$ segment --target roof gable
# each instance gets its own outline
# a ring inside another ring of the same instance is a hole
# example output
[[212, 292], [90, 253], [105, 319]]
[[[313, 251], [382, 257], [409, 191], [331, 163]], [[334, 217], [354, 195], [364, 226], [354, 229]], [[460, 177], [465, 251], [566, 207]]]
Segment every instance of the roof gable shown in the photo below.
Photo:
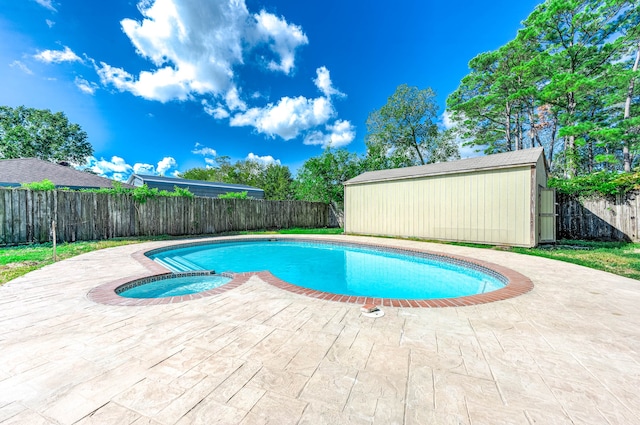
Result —
[[534, 148], [459, 160], [418, 166], [366, 172], [343, 183], [346, 185], [382, 181], [424, 177], [438, 175], [453, 174], [485, 170], [507, 168], [530, 165], [535, 166], [538, 160], [543, 153], [543, 147]]
[[[21, 158], [17, 159], [8, 159], [0, 160], [0, 185], [9, 186], [18, 186], [24, 183], [38, 182], [47, 179], [51, 181], [58, 187], [81, 188], [112, 188], [114, 180], [95, 175], [88, 172], [77, 170], [71, 167], [61, 165], [35, 158]], [[133, 187], [128, 185], [124, 184], [125, 187]]]

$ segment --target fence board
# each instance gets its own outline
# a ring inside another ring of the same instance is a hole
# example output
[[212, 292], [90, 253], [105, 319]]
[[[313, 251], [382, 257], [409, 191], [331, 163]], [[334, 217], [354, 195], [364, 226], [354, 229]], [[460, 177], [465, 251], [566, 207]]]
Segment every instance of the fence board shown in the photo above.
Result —
[[10, 242], [8, 238], [11, 231], [8, 228], [8, 223], [10, 223], [9, 217], [10, 213], [10, 205], [7, 205], [7, 195], [9, 195], [8, 191], [3, 191], [0, 195], [0, 242], [3, 244], [7, 244]]
[[12, 200], [13, 226], [14, 237], [13, 238], [14, 242], [22, 240], [26, 240], [26, 215], [19, 213], [24, 209], [26, 209], [26, 195], [24, 192], [14, 191], [12, 194]]
[[[116, 195], [62, 191], [35, 192], [23, 189], [0, 189], [0, 245], [47, 242], [51, 240], [51, 222], [56, 219], [58, 242], [119, 237], [169, 234], [174, 235], [195, 235], [267, 228], [309, 227], [325, 227], [334, 223], [327, 204], [306, 202], [197, 198], [156, 198], [141, 204], [124, 195]], [[558, 195], [558, 234], [560, 238], [575, 239], [618, 240], [640, 241], [640, 193], [632, 192], [625, 196], [580, 200], [564, 195]]]
[[32, 195], [34, 232], [33, 241], [50, 241], [50, 228], [51, 206], [52, 192], [33, 192]]
[[106, 239], [116, 237], [139, 236], [168, 234], [173, 235], [190, 235], [211, 234], [229, 231], [295, 227], [324, 227], [329, 224], [328, 205], [320, 203], [293, 201], [275, 201], [199, 198], [156, 198], [141, 204], [126, 195], [116, 195], [67, 191], [36, 191], [6, 188], [0, 190], [0, 245], [8, 245], [51, 242], [51, 224], [56, 221], [57, 242]]
[[631, 192], [624, 195], [620, 195], [613, 197], [600, 197], [589, 199], [579, 199], [575, 197], [558, 194], [558, 201], [558, 234], [561, 239], [585, 239], [609, 241], [630, 241], [639, 242], [640, 238], [638, 234], [640, 206], [640, 192]]

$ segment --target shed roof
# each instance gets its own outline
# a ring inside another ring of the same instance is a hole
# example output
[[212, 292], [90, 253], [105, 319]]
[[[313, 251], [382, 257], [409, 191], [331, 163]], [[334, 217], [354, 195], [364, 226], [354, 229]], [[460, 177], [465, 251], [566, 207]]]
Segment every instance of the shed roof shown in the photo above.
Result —
[[186, 179], [174, 177], [170, 177], [150, 175], [132, 174], [128, 181], [130, 183], [134, 181], [136, 177], [140, 178], [143, 182], [149, 182], [166, 183], [178, 185], [200, 186], [207, 187], [211, 187], [227, 189], [236, 189], [256, 191], [263, 191], [262, 189], [246, 185], [207, 181]]
[[[0, 160], [0, 186], [18, 186], [24, 183], [38, 182], [47, 179], [54, 183], [58, 187], [81, 188], [112, 188], [114, 181], [88, 172], [77, 170], [69, 166], [65, 166], [35, 158], [21, 158], [17, 159], [6, 159]], [[128, 185], [124, 184], [125, 187], [133, 187]]]
[[438, 175], [462, 173], [482, 170], [508, 168], [520, 166], [535, 165], [540, 157], [543, 153], [543, 147], [534, 148], [490, 155], [453, 161], [418, 166], [366, 172], [343, 183], [346, 185], [391, 180], [395, 180]]

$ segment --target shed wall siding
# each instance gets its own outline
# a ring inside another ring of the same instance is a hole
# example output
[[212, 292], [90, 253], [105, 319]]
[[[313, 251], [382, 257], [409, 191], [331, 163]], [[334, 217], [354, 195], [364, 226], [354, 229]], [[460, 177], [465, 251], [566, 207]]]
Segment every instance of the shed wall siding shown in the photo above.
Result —
[[541, 156], [538, 160], [535, 168], [536, 172], [537, 184], [545, 188], [547, 187], [547, 174], [545, 166], [545, 164], [543, 156]]
[[516, 168], [420, 178], [349, 185], [345, 186], [345, 230], [350, 233], [370, 234], [500, 244], [531, 246], [531, 195], [533, 179], [530, 166]]

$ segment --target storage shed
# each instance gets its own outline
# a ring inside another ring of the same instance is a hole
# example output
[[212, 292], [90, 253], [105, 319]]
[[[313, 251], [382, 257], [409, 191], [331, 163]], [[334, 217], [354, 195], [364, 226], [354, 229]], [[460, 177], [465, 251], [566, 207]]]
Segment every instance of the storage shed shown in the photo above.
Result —
[[532, 247], [542, 242], [555, 242], [555, 191], [547, 188], [547, 166], [542, 147], [529, 149], [430, 165], [366, 172], [344, 183], [345, 193], [345, 233], [423, 238], [428, 239]]
[[220, 195], [232, 192], [242, 192], [246, 191], [248, 197], [256, 199], [264, 199], [264, 190], [250, 186], [244, 185], [219, 182], [203, 181], [161, 176], [144, 175], [132, 174], [126, 183], [136, 186], [142, 186], [146, 183], [149, 188], [156, 188], [159, 190], [173, 191], [175, 186], [188, 190], [196, 196], [217, 198]]

